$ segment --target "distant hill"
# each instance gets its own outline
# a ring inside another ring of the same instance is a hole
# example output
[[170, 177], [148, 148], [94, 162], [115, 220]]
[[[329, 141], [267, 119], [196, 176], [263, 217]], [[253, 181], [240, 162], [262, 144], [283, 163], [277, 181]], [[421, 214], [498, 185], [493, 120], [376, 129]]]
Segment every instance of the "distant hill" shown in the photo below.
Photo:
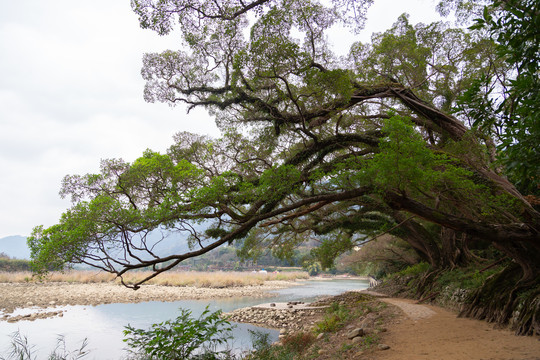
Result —
[[30, 251], [27, 245], [26, 238], [25, 236], [11, 236], [0, 238], [0, 253], [4, 253], [12, 258], [21, 259], [30, 259]]
[[[185, 235], [173, 234], [163, 241], [161, 235], [158, 233], [153, 233], [148, 236], [147, 240], [149, 247], [154, 246], [153, 251], [159, 256], [167, 256], [173, 254], [179, 254], [188, 251], [189, 249], [185, 240]], [[0, 253], [4, 253], [12, 258], [21, 259], [30, 259], [30, 251], [27, 245], [27, 237], [16, 235], [18, 236], [11, 236], [0, 238]], [[146, 254], [139, 254], [144, 258], [150, 258], [150, 255]]]

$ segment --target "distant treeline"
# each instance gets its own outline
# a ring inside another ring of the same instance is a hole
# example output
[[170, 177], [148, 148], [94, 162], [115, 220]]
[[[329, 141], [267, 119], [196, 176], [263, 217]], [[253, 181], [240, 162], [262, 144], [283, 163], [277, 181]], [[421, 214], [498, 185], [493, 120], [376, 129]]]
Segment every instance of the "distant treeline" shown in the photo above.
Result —
[[9, 272], [30, 271], [29, 260], [12, 259], [8, 256], [3, 253], [0, 253], [0, 272]]

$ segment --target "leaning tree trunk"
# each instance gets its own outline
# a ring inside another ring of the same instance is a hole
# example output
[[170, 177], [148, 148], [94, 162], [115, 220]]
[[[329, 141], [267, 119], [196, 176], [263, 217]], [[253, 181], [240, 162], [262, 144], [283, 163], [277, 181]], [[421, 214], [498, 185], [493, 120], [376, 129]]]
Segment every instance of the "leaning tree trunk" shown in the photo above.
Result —
[[407, 219], [405, 215], [399, 211], [395, 211], [393, 215], [396, 220], [400, 223], [402, 223], [401, 228], [405, 233], [405, 236], [401, 236], [403, 240], [407, 242], [417, 253], [422, 259], [428, 262], [433, 269], [438, 269], [441, 265], [441, 255], [440, 250], [432, 235], [418, 222], [413, 219]]
[[385, 200], [390, 206], [396, 210], [405, 210], [429, 221], [459, 232], [462, 232], [470, 236], [488, 240], [492, 243], [507, 255], [516, 261], [522, 267], [524, 281], [534, 278], [538, 275], [540, 254], [540, 239], [539, 224], [534, 223], [493, 224], [479, 220], [475, 221], [448, 213], [443, 212], [410, 198], [403, 194], [389, 191], [385, 195]]
[[441, 257], [442, 267], [452, 269], [458, 266], [467, 266], [474, 258], [468, 248], [468, 235], [445, 227], [441, 227], [440, 234], [441, 244], [442, 242], [441, 251]]

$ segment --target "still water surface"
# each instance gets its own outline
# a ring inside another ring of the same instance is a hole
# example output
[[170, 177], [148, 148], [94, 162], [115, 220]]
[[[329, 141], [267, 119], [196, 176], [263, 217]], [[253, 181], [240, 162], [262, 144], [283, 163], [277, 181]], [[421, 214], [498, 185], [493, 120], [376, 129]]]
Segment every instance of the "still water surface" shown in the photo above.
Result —
[[[137, 328], [149, 328], [151, 324], [175, 318], [179, 315], [178, 308], [186, 308], [191, 310], [193, 316], [198, 317], [207, 305], [212, 312], [220, 309], [225, 312], [244, 307], [270, 302], [304, 301], [309, 302], [321, 296], [339, 294], [352, 289], [364, 289], [368, 287], [368, 282], [363, 280], [335, 279], [331, 280], [314, 280], [304, 281], [298, 286], [272, 291], [275, 297], [259, 299], [247, 297], [228, 298], [208, 300], [187, 300], [172, 302], [147, 302], [131, 304], [107, 304], [95, 306], [66, 306], [63, 317], [30, 321], [22, 321], [15, 323], [0, 322], [0, 355], [9, 353], [10, 334], [17, 331], [28, 338], [28, 342], [34, 346], [35, 354], [40, 358], [46, 357], [54, 348], [58, 335], [64, 335], [67, 349], [77, 349], [86, 337], [89, 344], [86, 349], [92, 350], [88, 359], [108, 359], [117, 360], [126, 357], [125, 344], [122, 340], [124, 327], [129, 324]], [[279, 332], [246, 324], [233, 323], [236, 327], [233, 332], [234, 339], [232, 347], [239, 350], [249, 349], [251, 344], [249, 329], [268, 333], [271, 341], [276, 341]]]

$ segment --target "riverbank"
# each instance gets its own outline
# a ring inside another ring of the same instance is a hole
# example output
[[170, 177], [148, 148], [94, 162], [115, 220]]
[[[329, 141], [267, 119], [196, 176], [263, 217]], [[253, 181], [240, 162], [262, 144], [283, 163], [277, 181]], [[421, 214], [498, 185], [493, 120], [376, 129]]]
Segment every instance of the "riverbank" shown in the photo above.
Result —
[[[0, 283], [0, 312], [0, 320], [8, 321], [29, 320], [53, 316], [61, 316], [61, 312], [51, 310], [50, 308], [72, 305], [96, 305], [114, 303], [135, 303], [151, 301], [164, 301], [168, 302], [181, 300], [212, 299], [227, 297], [242, 297], [247, 296], [257, 298], [270, 297], [268, 291], [298, 285], [295, 281], [274, 281], [265, 281], [262, 285], [239, 286], [226, 288], [209, 288], [189, 286], [182, 286], [145, 285], [136, 291], [114, 283], [73, 283], [57, 282], [35, 283]], [[29, 309], [40, 309], [49, 308], [47, 312], [35, 311], [33, 316], [12, 315], [15, 309]]]
[[[229, 314], [231, 320], [251, 323], [281, 330], [281, 343], [287, 346], [301, 338], [303, 342], [302, 351], [295, 355], [294, 359], [345, 360], [359, 359], [382, 360], [420, 359], [457, 360], [478, 360], [482, 359], [499, 360], [540, 360], [540, 337], [515, 336], [511, 331], [504, 329], [497, 329], [491, 324], [482, 321], [457, 317], [457, 313], [437, 306], [418, 304], [414, 300], [387, 297], [383, 295], [364, 291], [346, 293], [309, 304], [307, 308], [283, 306], [254, 307], [237, 310]], [[296, 336], [302, 332], [307, 336]]]

